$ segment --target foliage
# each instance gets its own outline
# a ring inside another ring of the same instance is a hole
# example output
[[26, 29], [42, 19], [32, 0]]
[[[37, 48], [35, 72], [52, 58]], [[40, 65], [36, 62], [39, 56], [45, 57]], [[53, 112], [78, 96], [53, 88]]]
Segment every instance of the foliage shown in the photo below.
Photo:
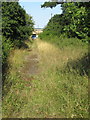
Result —
[[42, 5], [40, 6], [43, 7], [47, 7], [45, 8], [49, 7], [52, 8], [56, 6], [58, 4], [55, 2], [46, 2]]
[[80, 47], [85, 48], [83, 47], [87, 48], [88, 44], [87, 42], [86, 44], [86, 40], [85, 42], [83, 38], [83, 42], [77, 38], [68, 38], [62, 35], [63, 36], [59, 36], [55, 35], [53, 37], [53, 34], [49, 34], [49, 33], [45, 31], [44, 33], [39, 35], [40, 39], [43, 41], [45, 41], [51, 43], [55, 45], [62, 50], [63, 48], [68, 47], [73, 48], [74, 46], [78, 48], [78, 47], [82, 46]]
[[2, 56], [2, 62], [4, 65], [7, 61], [7, 58], [11, 49], [12, 49], [13, 45], [9, 39], [6, 39], [3, 35], [2, 40], [2, 51], [3, 49]]
[[[90, 25], [89, 18], [90, 14], [90, 10], [88, 4], [90, 4], [90, 1], [87, 5], [87, 3], [83, 4], [85, 3], [71, 2], [73, 3], [65, 3], [61, 4], [62, 10], [63, 11], [61, 15], [56, 15], [52, 17], [44, 30], [44, 32], [48, 30], [49, 33], [50, 31], [50, 34], [56, 35], [56, 33], [59, 37], [62, 34], [66, 35], [68, 37], [76, 37], [80, 39], [86, 39], [87, 42], [89, 38], [87, 37], [90, 37], [90, 31], [89, 29]], [[47, 2], [47, 4], [44, 3], [41, 7], [51, 7], [52, 2], [51, 4]], [[57, 2], [53, 3], [56, 5], [57, 5]], [[59, 2], [58, 4], [60, 4]]]
[[6, 2], [2, 3], [2, 22], [3, 20], [2, 24], [2, 28], [3, 34], [6, 38], [10, 38], [12, 42], [14, 42], [15, 43], [17, 39], [17, 44], [15, 44], [19, 46], [22, 40], [23, 40], [27, 39], [30, 34], [31, 34], [33, 26], [32, 18], [27, 15], [26, 14], [25, 10], [20, 6], [18, 2]]
[[54, 14], [54, 18], [53, 16], [48, 23], [46, 29], [45, 27], [44, 31], [50, 31], [50, 35], [51, 34], [55, 35], [60, 36], [60, 33], [63, 33], [63, 26], [64, 22], [63, 24], [64, 21], [62, 21], [63, 14], [60, 15], [56, 14], [55, 16]]
[[87, 19], [87, 13], [85, 7], [81, 6], [82, 7], [77, 6], [79, 5], [79, 3], [75, 4], [77, 3], [66, 3], [62, 4], [62, 7], [64, 18], [66, 18], [66, 21], [68, 21], [68, 23], [69, 24], [65, 25], [64, 30], [67, 35], [67, 36], [72, 37], [78, 36], [76, 37], [80, 38], [86, 38], [86, 37], [88, 33], [88, 28], [86, 27], [86, 23], [85, 19]]
[[34, 26], [32, 19], [32, 17], [27, 14], [24, 9], [20, 6], [18, 2], [2, 2], [2, 36], [3, 34], [2, 42], [3, 58], [3, 63], [4, 63], [9, 54], [9, 53], [12, 48], [13, 46], [13, 48], [18, 47], [20, 48], [25, 40], [28, 39], [28, 38], [31, 34], [33, 30], [33, 24]]
[[59, 1], [61, 0], [57, 1], [59, 0], [51, 0], [51, 2], [43, 2], [45, 3], [41, 5], [41, 7], [45, 7], [46, 8], [50, 7], [51, 8], [55, 7], [59, 4], [63, 4], [64, 3], [63, 0]]

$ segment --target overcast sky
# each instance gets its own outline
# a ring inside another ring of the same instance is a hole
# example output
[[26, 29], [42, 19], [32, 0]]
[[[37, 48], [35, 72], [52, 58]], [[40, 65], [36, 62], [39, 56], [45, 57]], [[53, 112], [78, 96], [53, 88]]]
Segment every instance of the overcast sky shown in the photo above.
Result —
[[[41, 4], [45, 3], [43, 2], [35, 2], [37, 1], [39, 0], [33, 0], [34, 2], [22, 2], [22, 0], [19, 0], [19, 4], [25, 9], [28, 14], [32, 16], [35, 23], [35, 26], [33, 27], [38, 28], [42, 28], [46, 26], [48, 22], [51, 17], [51, 12], [52, 14], [52, 16], [56, 14], [61, 14], [62, 10], [61, 12], [61, 8], [60, 5], [58, 5], [54, 8], [53, 9], [49, 8], [41, 8]], [[27, 0], [25, 1], [29, 1], [31, 0]], [[45, 0], [41, 0], [43, 1]]]

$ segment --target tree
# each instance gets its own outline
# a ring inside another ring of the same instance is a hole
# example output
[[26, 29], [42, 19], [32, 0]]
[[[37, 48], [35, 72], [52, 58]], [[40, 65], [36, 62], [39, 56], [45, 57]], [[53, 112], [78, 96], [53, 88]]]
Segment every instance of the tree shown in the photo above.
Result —
[[57, 3], [58, 2], [45, 2], [42, 6], [41, 4], [41, 8], [44, 7], [48, 8], [49, 6], [51, 8], [56, 7]]
[[77, 2], [66, 3], [62, 2], [46, 2], [40, 7], [47, 7], [45, 8], [49, 7], [52, 8], [59, 4], [61, 4], [62, 10], [63, 11], [62, 15], [63, 13], [62, 18], [62, 22], [58, 23], [58, 27], [59, 26], [61, 25], [63, 29], [61, 30], [69, 37], [76, 37], [80, 38], [80, 39], [89, 37], [90, 35], [90, 29], [89, 31], [90, 24], [89, 20], [90, 12], [90, 8], [89, 10], [90, 1], [89, 3]]
[[2, 46], [3, 56], [2, 54], [3, 61], [3, 65], [6, 62], [8, 61], [6, 61], [10, 51], [13, 48], [18, 47], [20, 48], [25, 40], [29, 38], [28, 37], [32, 34], [33, 28], [33, 24], [34, 26], [32, 19], [32, 17], [27, 14], [26, 13], [24, 9], [20, 6], [18, 2], [2, 2], [2, 36], [3, 34], [2, 41]]
[[45, 31], [49, 31], [49, 33], [54, 35], [61, 36], [59, 35], [63, 33], [63, 26], [65, 23], [64, 24], [64, 20], [62, 20], [63, 18], [63, 14], [59, 15], [60, 14], [57, 14], [53, 16], [49, 21], [45, 29], [43, 30]]
[[20, 46], [23, 41], [24, 40], [28, 38], [28, 35], [29, 37], [32, 32], [33, 28], [33, 26], [32, 17], [25, 17], [27, 16], [25, 10], [20, 6], [18, 2], [3, 2], [2, 5], [2, 30], [3, 36], [7, 37], [6, 38], [11, 40], [14, 45], [19, 46]]

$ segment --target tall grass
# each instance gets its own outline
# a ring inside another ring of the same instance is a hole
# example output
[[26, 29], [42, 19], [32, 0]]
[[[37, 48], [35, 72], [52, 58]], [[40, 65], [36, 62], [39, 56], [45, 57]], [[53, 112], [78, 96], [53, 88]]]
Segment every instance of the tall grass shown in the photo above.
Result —
[[[5, 84], [4, 89], [9, 92], [4, 96], [3, 101], [3, 117], [14, 118], [20, 117], [25, 118], [29, 117], [32, 118], [88, 118], [88, 73], [86, 63], [88, 63], [88, 61], [87, 54], [86, 56], [84, 55], [88, 52], [87, 47], [83, 42], [81, 46], [78, 42], [76, 47], [74, 44], [68, 45], [63, 43], [65, 42], [62, 38], [61, 42], [62, 41], [57, 48], [56, 40], [58, 44], [58, 37], [57, 39], [53, 38], [52, 41], [49, 42], [50, 39], [46, 40], [39, 40], [39, 39], [35, 41], [32, 47], [32, 51], [26, 50], [25, 49], [21, 50], [15, 50], [13, 56], [12, 53], [9, 59], [11, 65], [9, 74], [7, 80], [9, 84]], [[38, 65], [39, 73], [35, 75], [31, 75], [30, 73], [27, 73], [27, 69], [31, 68], [30, 67], [30, 56], [37, 54], [39, 58], [39, 62], [37, 63]], [[69, 40], [65, 38], [67, 42], [68, 40], [69, 42], [70, 38]], [[24, 72], [21, 71], [23, 70]], [[9, 89], [6, 88], [11, 88]]]
[[85, 41], [87, 40], [81, 39], [81, 40], [77, 38], [67, 38], [66, 36], [62, 35], [61, 34], [59, 38], [59, 36], [52, 35], [54, 34], [47, 33], [47, 31], [44, 32], [39, 35], [39, 36], [41, 40], [46, 41], [50, 43], [54, 43], [53, 44], [58, 46], [59, 48], [68, 47], [68, 46], [71, 47], [76, 47], [81, 46], [88, 47], [88, 42]]

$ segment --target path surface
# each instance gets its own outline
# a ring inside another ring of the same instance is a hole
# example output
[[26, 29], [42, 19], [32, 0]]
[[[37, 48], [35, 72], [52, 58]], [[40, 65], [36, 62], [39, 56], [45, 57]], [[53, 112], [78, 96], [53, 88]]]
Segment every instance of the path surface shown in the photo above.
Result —
[[[58, 48], [51, 44], [40, 40], [41, 39], [37, 39], [34, 44], [32, 50], [28, 56], [27, 55], [25, 59], [26, 61], [26, 62], [22, 70], [23, 75], [26, 80], [27, 77], [25, 76], [31, 76], [39, 74], [39, 73], [44, 71], [44, 72], [50, 69], [55, 69], [56, 66], [58, 66], [58, 67], [63, 65], [63, 60], [65, 64], [65, 61], [66, 63], [68, 59], [64, 56], [62, 57], [61, 58], [62, 54], [59, 49], [60, 48]], [[62, 64], [59, 63], [61, 62]]]
[[[63, 65], [67, 64], [68, 60], [71, 59], [73, 59], [71, 60], [75, 59], [79, 56], [79, 52], [77, 57], [77, 54], [76, 57], [74, 53], [72, 50], [72, 55], [69, 49], [68, 48], [68, 52], [67, 49], [60, 51], [60, 49], [52, 44], [48, 43], [44, 41], [42, 41], [39, 39], [37, 39], [34, 43], [32, 50], [31, 52], [30, 50], [30, 54], [25, 58], [26, 60], [26, 64], [23, 69], [22, 72], [23, 72], [27, 75], [35, 75], [41, 72], [41, 71], [45, 71], [44, 72], [52, 68], [52, 70], [56, 68], [57, 67], [63, 67]], [[73, 57], [74, 55], [74, 59]]]

